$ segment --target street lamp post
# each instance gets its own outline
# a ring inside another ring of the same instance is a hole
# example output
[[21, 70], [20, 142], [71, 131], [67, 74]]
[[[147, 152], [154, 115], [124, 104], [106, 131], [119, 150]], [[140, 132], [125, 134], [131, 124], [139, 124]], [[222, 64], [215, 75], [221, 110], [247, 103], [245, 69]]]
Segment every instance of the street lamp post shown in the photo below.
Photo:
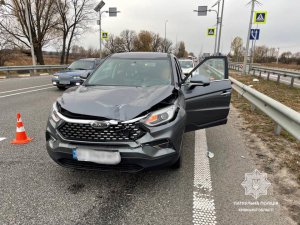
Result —
[[218, 42], [217, 53], [220, 54], [220, 44], [222, 32], [223, 15], [224, 9], [224, 0], [222, 0], [222, 7], [221, 16], [221, 20], [219, 24], [220, 24], [220, 26], [218, 38]]
[[248, 56], [250, 40], [250, 35], [252, 26], [252, 22], [254, 11], [255, 4], [255, 0], [252, 0], [251, 8], [250, 19], [248, 30], [248, 34], [247, 39], [246, 48], [244, 56], [243, 69], [243, 74], [246, 75], [247, 71], [246, 65], [247, 67]]
[[165, 23], [165, 32], [164, 45], [164, 51], [167, 52], [166, 45], [166, 38], [167, 26], [168, 20], [166, 20]]
[[106, 12], [105, 11], [101, 12], [101, 10], [104, 6], [105, 4], [106, 3], [102, 0], [101, 1], [94, 9], [95, 11], [99, 13], [99, 37], [100, 41], [99, 39], [100, 45], [100, 58], [102, 58], [102, 46], [101, 31], [101, 19], [102, 13]]

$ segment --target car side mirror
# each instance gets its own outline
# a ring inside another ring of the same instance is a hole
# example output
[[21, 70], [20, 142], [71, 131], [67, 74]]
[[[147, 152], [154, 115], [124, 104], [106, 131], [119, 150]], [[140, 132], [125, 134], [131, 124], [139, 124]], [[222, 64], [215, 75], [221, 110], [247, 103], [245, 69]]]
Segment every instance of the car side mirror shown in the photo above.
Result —
[[199, 75], [194, 75], [196, 76], [191, 77], [190, 82], [188, 84], [188, 88], [191, 89], [192, 89], [197, 86], [206, 86], [210, 85], [210, 79], [208, 77]]

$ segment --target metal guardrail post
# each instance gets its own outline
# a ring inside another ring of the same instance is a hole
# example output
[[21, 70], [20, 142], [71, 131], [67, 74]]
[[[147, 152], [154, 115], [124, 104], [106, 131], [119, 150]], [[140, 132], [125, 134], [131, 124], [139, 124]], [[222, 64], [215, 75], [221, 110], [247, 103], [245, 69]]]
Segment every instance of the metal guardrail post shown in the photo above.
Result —
[[269, 82], [270, 78], [270, 72], [268, 72], [267, 75], [267, 79]]
[[276, 135], [280, 135], [281, 131], [282, 131], [282, 127], [278, 124], [276, 124], [274, 132]]
[[291, 82], [290, 86], [293, 87], [294, 83], [294, 77], [291, 78]]
[[277, 80], [277, 84], [281, 83], [280, 82], [280, 79], [281, 75], [280, 74], [276, 74], [278, 75]]

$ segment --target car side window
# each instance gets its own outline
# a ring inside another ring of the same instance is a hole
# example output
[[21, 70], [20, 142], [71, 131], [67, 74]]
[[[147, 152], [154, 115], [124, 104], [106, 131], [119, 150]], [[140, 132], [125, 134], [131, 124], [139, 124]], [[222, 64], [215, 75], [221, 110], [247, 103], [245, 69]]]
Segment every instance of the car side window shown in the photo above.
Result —
[[182, 81], [183, 77], [184, 79], [181, 67], [179, 64], [177, 59], [175, 58], [174, 58], [176, 70], [179, 82], [180, 81]]
[[194, 74], [196, 75], [200, 75], [208, 77], [211, 81], [217, 80], [221, 80], [225, 79], [225, 63], [224, 59], [214, 58], [210, 59], [209, 59], [202, 64], [195, 72]]

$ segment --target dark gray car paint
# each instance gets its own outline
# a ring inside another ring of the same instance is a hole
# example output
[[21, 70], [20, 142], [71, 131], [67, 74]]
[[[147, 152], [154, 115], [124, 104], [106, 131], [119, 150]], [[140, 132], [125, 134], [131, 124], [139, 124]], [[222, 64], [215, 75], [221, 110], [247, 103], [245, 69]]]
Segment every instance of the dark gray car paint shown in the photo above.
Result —
[[158, 85], [160, 86], [140, 87], [112, 86], [81, 86], [77, 88], [66, 91], [58, 101], [61, 107], [73, 113], [78, 114], [100, 117], [111, 119], [124, 121], [132, 119], [156, 105], [171, 95], [175, 87], [171, 85]]

